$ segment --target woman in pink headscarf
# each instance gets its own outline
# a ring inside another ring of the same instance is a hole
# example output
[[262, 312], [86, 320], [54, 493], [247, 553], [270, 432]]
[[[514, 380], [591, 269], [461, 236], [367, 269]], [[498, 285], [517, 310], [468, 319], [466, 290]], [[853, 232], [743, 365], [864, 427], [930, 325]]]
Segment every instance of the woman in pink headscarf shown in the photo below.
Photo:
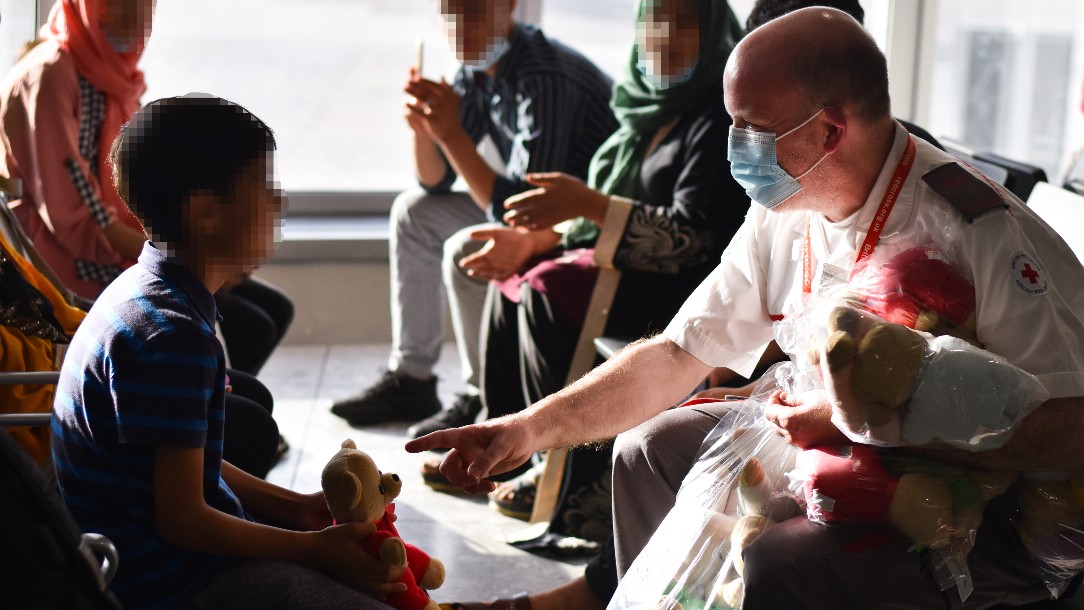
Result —
[[0, 161], [0, 175], [21, 181], [21, 194], [10, 206], [42, 255], [65, 285], [84, 298], [94, 298], [119, 272], [134, 262], [146, 238], [141, 226], [116, 193], [107, 161], [109, 148], [123, 123], [140, 107], [139, 99], [145, 89], [142, 72], [136, 67], [151, 29], [154, 0], [57, 0], [42, 31], [38, 42], [0, 83], [0, 145], [5, 153]]

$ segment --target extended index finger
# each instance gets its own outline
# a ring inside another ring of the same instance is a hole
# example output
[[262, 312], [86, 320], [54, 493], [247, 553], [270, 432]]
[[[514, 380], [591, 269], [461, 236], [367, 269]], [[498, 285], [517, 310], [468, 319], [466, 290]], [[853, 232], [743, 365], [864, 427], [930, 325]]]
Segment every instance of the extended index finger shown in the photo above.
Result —
[[433, 432], [407, 442], [405, 446], [406, 451], [413, 453], [418, 453], [437, 448], [456, 448], [458, 439], [461, 435], [458, 429], [447, 429]]

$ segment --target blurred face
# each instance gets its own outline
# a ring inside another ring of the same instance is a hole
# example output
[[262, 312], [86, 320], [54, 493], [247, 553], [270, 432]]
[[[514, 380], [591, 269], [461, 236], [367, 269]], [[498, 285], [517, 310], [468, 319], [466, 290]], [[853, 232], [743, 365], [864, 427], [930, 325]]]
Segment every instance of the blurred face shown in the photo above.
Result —
[[666, 86], [684, 80], [697, 61], [700, 49], [700, 30], [696, 7], [688, 0], [649, 0], [648, 7], [642, 20], [638, 25], [638, 46], [645, 73], [654, 83]]
[[495, 60], [494, 53], [506, 40], [512, 26], [512, 11], [515, 5], [514, 0], [440, 0], [440, 11], [443, 19], [446, 36], [458, 60], [465, 64], [483, 67]]
[[217, 231], [217, 236], [209, 241], [220, 245], [216, 249], [220, 263], [234, 269], [251, 270], [268, 259], [273, 252], [276, 239], [280, 233], [287, 200], [274, 175], [273, 155], [268, 153], [247, 166], [240, 174], [231, 193], [227, 195], [222, 203], [224, 210]]
[[151, 32], [152, 20], [157, 0], [103, 0], [100, 7], [100, 26], [107, 39], [117, 52], [121, 53], [142, 47], [146, 42]]

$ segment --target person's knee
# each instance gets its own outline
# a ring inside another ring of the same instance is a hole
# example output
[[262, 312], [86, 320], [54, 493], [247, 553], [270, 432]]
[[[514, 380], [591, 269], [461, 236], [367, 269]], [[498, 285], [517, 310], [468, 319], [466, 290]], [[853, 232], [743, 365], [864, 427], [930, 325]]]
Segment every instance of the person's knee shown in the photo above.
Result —
[[815, 588], [821, 584], [810, 582], [811, 577], [824, 582], [828, 581], [828, 574], [824, 572], [827, 557], [838, 549], [838, 541], [831, 531], [822, 524], [812, 523], [803, 515], [777, 524], [766, 529], [743, 550], [745, 599], [754, 601], [775, 600], [768, 604], [758, 603], [749, 607], [785, 607], [773, 605], [784, 599], [801, 599], [805, 591], [813, 598]]
[[390, 214], [391, 223], [393, 228], [398, 231], [405, 227], [410, 225], [412, 218], [422, 209], [431, 204], [440, 195], [433, 195], [419, 188], [404, 191], [397, 195], [393, 203]]
[[[635, 473], [651, 472], [665, 479], [671, 470], [683, 471], [679, 475], [683, 477], [689, 466], [694, 452], [683, 451], [683, 447], [690, 443], [688, 423], [684, 418], [672, 417], [673, 412], [667, 411], [628, 431], [621, 433], [616, 439], [614, 449], [614, 472]], [[692, 442], [698, 449], [703, 437], [701, 437]], [[680, 486], [680, 477], [675, 484]]]

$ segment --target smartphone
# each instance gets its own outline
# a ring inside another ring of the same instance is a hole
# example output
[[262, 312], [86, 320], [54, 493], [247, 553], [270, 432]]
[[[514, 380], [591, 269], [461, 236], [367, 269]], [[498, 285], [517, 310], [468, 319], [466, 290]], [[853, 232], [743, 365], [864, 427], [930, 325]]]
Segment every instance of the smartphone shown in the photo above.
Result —
[[419, 39], [417, 42], [417, 57], [416, 68], [418, 79], [423, 77], [424, 48], [424, 40]]

